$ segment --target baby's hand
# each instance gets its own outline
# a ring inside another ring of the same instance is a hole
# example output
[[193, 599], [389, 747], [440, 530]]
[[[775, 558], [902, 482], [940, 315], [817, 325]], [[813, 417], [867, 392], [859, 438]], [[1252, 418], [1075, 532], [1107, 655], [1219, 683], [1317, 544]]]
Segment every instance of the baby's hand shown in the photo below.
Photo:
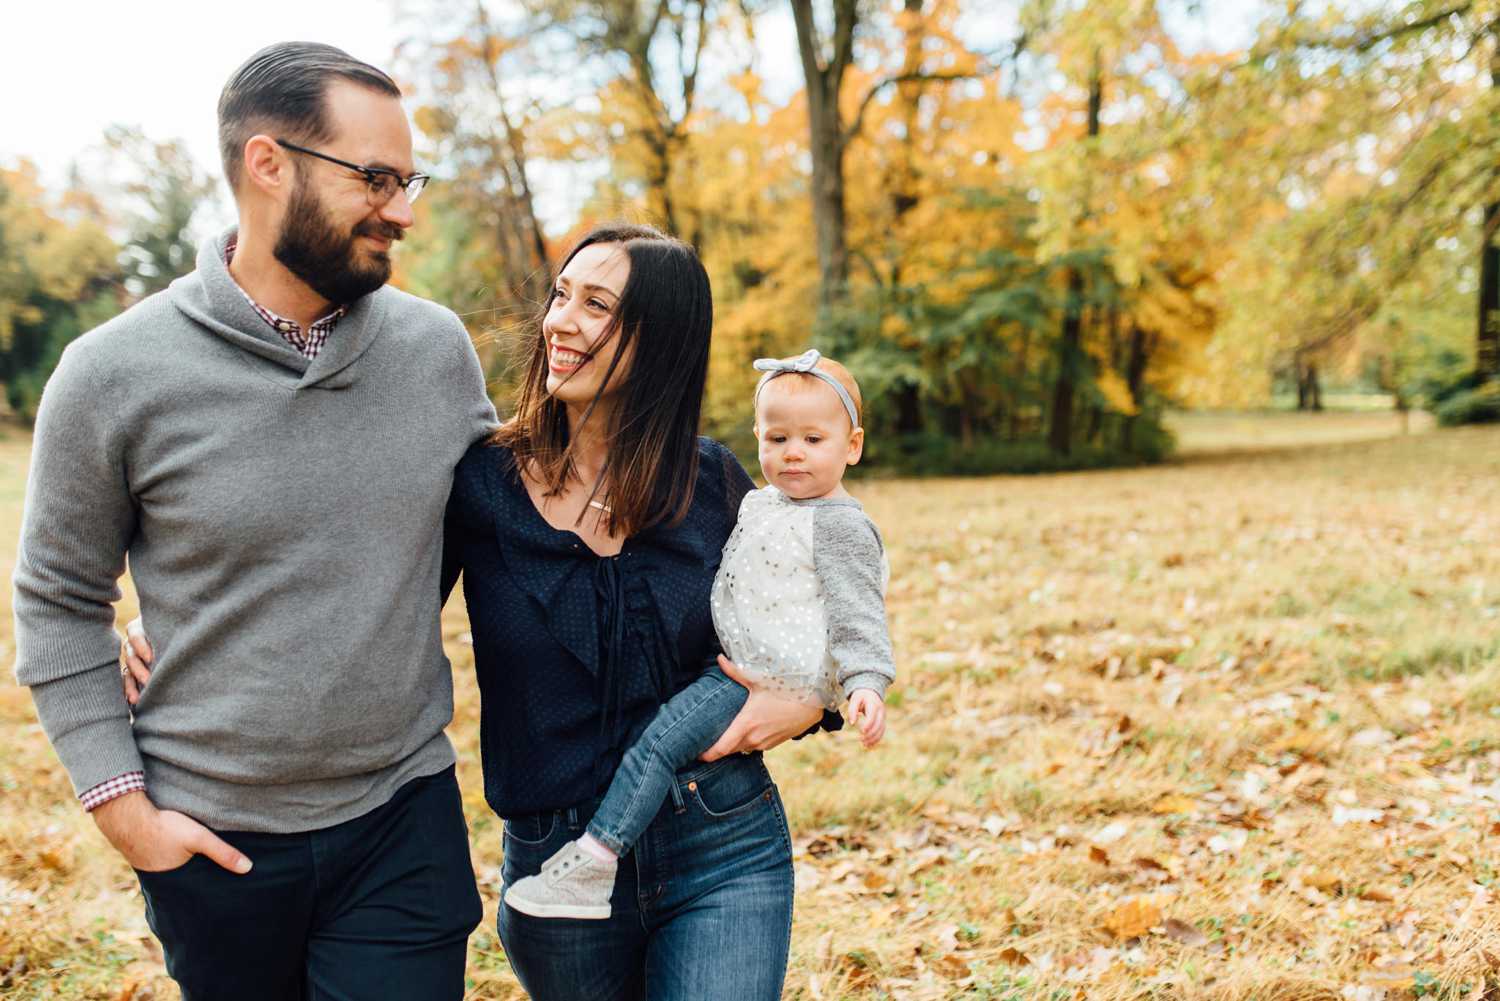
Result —
[[852, 694], [849, 704], [849, 712], [850, 722], [859, 726], [863, 746], [868, 749], [872, 747], [880, 741], [885, 731], [885, 708], [882, 697], [871, 689], [858, 689]]

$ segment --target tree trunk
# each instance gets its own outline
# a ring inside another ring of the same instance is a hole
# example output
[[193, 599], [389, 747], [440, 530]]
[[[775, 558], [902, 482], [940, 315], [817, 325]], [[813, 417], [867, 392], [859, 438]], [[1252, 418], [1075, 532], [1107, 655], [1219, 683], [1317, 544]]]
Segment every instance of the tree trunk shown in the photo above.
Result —
[[[920, 81], [909, 79], [897, 85], [904, 134], [901, 143], [894, 156], [895, 161], [889, 186], [892, 213], [897, 223], [919, 203], [915, 143], [918, 132], [919, 105], [922, 89]], [[926, 34], [921, 15], [925, 0], [903, 0], [903, 9], [907, 19], [905, 31], [902, 71], [903, 75], [915, 75], [921, 70], [923, 45]]]
[[492, 128], [489, 135], [492, 155], [500, 166], [511, 207], [505, 214], [512, 217], [501, 221], [502, 226], [511, 230], [518, 254], [506, 264], [514, 291], [526, 301], [536, 303], [544, 298], [548, 280], [548, 260], [543, 232], [535, 211], [533, 190], [530, 183], [527, 159], [521, 135], [506, 112], [504, 98], [494, 55], [502, 46], [492, 30], [483, 1], [476, 4], [477, 23], [484, 47], [484, 61], [487, 80], [494, 100], [501, 132], [498, 137]]
[[[1492, 203], [1485, 206], [1480, 258], [1479, 307], [1476, 350], [1476, 374], [1481, 381], [1500, 378], [1500, 247], [1496, 246], [1497, 227], [1500, 223], [1500, 203]], [[1500, 90], [1500, 29], [1492, 33], [1491, 76], [1492, 90]]]
[[844, 155], [848, 140], [843, 129], [839, 100], [845, 71], [852, 60], [853, 35], [857, 19], [856, 0], [834, 0], [834, 35], [828, 60], [823, 60], [810, 0], [790, 0], [805, 77], [809, 119], [810, 151], [813, 164], [812, 197], [819, 273], [820, 307], [825, 311], [847, 299], [849, 266], [847, 245], [844, 182]]
[[[1068, 299], [1065, 305], [1061, 341], [1059, 346], [1058, 373], [1054, 388], [1048, 442], [1053, 451], [1063, 455], [1070, 453], [1073, 434], [1075, 380], [1082, 363], [1082, 297], [1084, 289], [1083, 276], [1075, 269], [1070, 269], [1068, 275]], [[1102, 72], [1099, 56], [1096, 52], [1089, 86], [1087, 135], [1091, 141], [1100, 134], [1100, 114], [1102, 106]]]
[[896, 423], [896, 433], [916, 433], [923, 429], [923, 418], [917, 385], [908, 383], [903, 385], [896, 393], [895, 398], [897, 416]]
[[1048, 440], [1051, 450], [1063, 455], [1070, 454], [1073, 429], [1073, 408], [1077, 368], [1081, 364], [1082, 312], [1080, 303], [1084, 290], [1083, 274], [1072, 268], [1068, 274], [1068, 293], [1058, 354], [1058, 372], [1054, 387]]
[[[1028, 383], [1029, 352], [1032, 335], [1030, 326], [1022, 326], [1020, 346], [1016, 354], [1013, 384], [1017, 387], [1025, 387]], [[1022, 418], [1021, 410], [1023, 402], [1028, 402], [1028, 393], [1022, 388], [1016, 399], [1010, 401], [1010, 418], [1008, 428], [1008, 439], [1014, 441], [1020, 438]]]
[[1484, 208], [1483, 241], [1480, 257], [1479, 304], [1476, 349], [1476, 374], [1482, 382], [1500, 377], [1500, 247], [1496, 246], [1496, 229], [1500, 222], [1500, 203], [1491, 203]]
[[1296, 365], [1298, 388], [1298, 411], [1322, 411], [1321, 386], [1316, 363], [1298, 361]]
[[1122, 425], [1121, 443], [1124, 450], [1128, 452], [1134, 448], [1134, 437], [1140, 411], [1144, 405], [1144, 376], [1149, 355], [1143, 330], [1132, 323], [1126, 366], [1126, 375], [1127, 385], [1138, 413], [1128, 416]]
[[[844, 185], [843, 144], [838, 134], [840, 126], [836, 112], [821, 111], [814, 116], [811, 129], [813, 145], [813, 210], [819, 271], [820, 304], [825, 309], [847, 300], [849, 271], [849, 258], [846, 240], [847, 227]], [[830, 107], [837, 106], [835, 97]]]

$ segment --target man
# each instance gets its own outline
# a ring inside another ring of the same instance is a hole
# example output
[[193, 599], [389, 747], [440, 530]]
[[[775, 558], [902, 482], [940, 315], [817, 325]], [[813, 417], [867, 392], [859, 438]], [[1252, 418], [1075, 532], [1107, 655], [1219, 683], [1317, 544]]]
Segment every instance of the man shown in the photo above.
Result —
[[[100, 830], [138, 872], [149, 919], [185, 998], [460, 998], [467, 938], [481, 917], [448, 739], [453, 694], [438, 621], [441, 523], [455, 463], [495, 422], [476, 355], [460, 321], [446, 309], [387, 287], [390, 248], [413, 222], [410, 204], [427, 178], [414, 172], [411, 137], [396, 85], [381, 71], [328, 46], [292, 42], [261, 50], [231, 77], [218, 103], [221, 150], [240, 225], [201, 248], [196, 270], [68, 347], [41, 402], [14, 586], [19, 681], [31, 688], [42, 724]], [[132, 720], [119, 681], [113, 604], [127, 556], [157, 656]]]

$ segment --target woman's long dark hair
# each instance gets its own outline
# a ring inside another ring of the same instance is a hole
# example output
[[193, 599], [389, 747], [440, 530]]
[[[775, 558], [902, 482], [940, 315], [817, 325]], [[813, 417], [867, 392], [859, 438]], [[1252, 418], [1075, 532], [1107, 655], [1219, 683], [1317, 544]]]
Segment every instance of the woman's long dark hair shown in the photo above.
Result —
[[[574, 246], [557, 270], [559, 274], [583, 248], [596, 244], [618, 244], [628, 256], [631, 268], [606, 337], [619, 337], [619, 345], [597, 393], [583, 414], [583, 422], [593, 419], [602, 395], [615, 379], [622, 379], [605, 433], [606, 461], [590, 499], [601, 497], [608, 503], [607, 527], [611, 535], [634, 535], [654, 525], [679, 521], [690, 508], [698, 465], [697, 435], [707, 373], [712, 324], [712, 298], [707, 274], [693, 247], [650, 227], [615, 223], [593, 229]], [[511, 448], [520, 466], [544, 486], [547, 496], [560, 494], [575, 471], [565, 405], [547, 392], [548, 350], [546, 334], [539, 321], [513, 417], [496, 431], [491, 441]], [[633, 355], [623, 375], [616, 371], [633, 344]]]

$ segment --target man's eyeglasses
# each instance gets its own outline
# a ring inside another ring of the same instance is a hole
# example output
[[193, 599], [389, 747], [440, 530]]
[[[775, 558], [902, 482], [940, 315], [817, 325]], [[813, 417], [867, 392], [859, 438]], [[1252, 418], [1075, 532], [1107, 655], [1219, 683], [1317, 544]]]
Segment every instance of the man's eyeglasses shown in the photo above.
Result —
[[362, 175], [367, 183], [367, 199], [372, 208], [380, 208], [391, 200], [398, 189], [405, 191], [408, 203], [415, 202], [431, 178], [427, 174], [417, 173], [405, 178], [393, 170], [381, 167], [371, 167], [346, 161], [278, 138], [276, 142], [285, 149], [318, 158], [344, 167]]

